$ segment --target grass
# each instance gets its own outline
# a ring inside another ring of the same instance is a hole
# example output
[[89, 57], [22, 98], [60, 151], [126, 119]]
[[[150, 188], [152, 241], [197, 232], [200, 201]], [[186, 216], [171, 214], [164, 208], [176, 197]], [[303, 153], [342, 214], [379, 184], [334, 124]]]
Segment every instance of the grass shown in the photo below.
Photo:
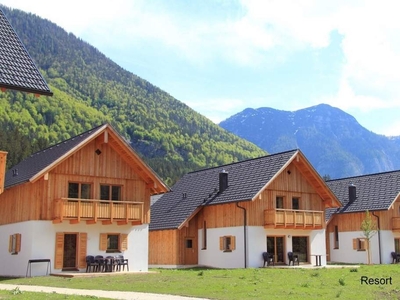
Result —
[[34, 300], [44, 300], [42, 299], [58, 300], [64, 299], [71, 300], [78, 300], [99, 299], [108, 299], [106, 298], [99, 298], [91, 296], [66, 295], [54, 293], [49, 293], [29, 292], [25, 292], [16, 290], [8, 291], [4, 290], [0, 290], [0, 299], [3, 300], [15, 299], [20, 300], [27, 300], [25, 299]]
[[[362, 266], [354, 272], [355, 268], [287, 269], [262, 268], [258, 269], [199, 269], [172, 270], [156, 269], [157, 273], [135, 274], [122, 274], [117, 276], [81, 278], [40, 277], [26, 278], [0, 278], [0, 283], [28, 285], [37, 285], [69, 288], [129, 291], [170, 294], [217, 299], [330, 299], [338, 298], [347, 299], [400, 299], [400, 265], [373, 265], [371, 266]], [[392, 285], [367, 285], [360, 282], [361, 276], [383, 278], [392, 277]]]

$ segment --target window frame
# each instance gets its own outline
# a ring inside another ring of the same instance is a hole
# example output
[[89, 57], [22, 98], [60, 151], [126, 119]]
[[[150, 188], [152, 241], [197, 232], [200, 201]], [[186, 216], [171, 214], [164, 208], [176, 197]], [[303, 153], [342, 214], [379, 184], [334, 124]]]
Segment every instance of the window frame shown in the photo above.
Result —
[[12, 255], [17, 255], [21, 250], [21, 234], [17, 233], [16, 233], [9, 236], [9, 253]]
[[[71, 181], [69, 182], [68, 183], [68, 189], [67, 194], [69, 199], [93, 199], [93, 184], [88, 182], [79, 182]], [[70, 192], [70, 185], [73, 184], [77, 184], [78, 186], [78, 197], [71, 197]], [[90, 192], [89, 198], [82, 198], [82, 186], [85, 185], [89, 186], [89, 194]]]
[[359, 251], [366, 251], [367, 245], [367, 239], [365, 238], [354, 238], [353, 241], [353, 249]]
[[[122, 253], [122, 252], [127, 250], [128, 248], [128, 234], [120, 233], [100, 233], [100, 237], [99, 250], [104, 251], [107, 253]], [[116, 249], [112, 248], [109, 248], [109, 237], [111, 236], [117, 236], [118, 238], [118, 248]]]
[[203, 221], [203, 225], [202, 242], [202, 249], [200, 250], [206, 250], [207, 248], [207, 225], [205, 220]]
[[[114, 184], [110, 184], [100, 183], [99, 195], [99, 199], [103, 201], [122, 201], [122, 185]], [[108, 194], [108, 199], [102, 199], [102, 186], [110, 188], [109, 189]], [[113, 188], [115, 188], [115, 187], [119, 188], [119, 199], [112, 199], [113, 197]]]
[[235, 236], [229, 235], [225, 235], [227, 236], [221, 236], [220, 239], [220, 250], [224, 252], [231, 252], [235, 250], [236, 248], [236, 240]]
[[334, 249], [339, 249], [339, 234], [338, 225], [335, 225], [334, 228]]
[[284, 197], [282, 196], [276, 196], [275, 201], [275, 208], [278, 209], [284, 209]]
[[[292, 210], [300, 210], [300, 197], [292, 197]], [[294, 204], [296, 200], [297, 202], [297, 208], [293, 207], [295, 206]]]

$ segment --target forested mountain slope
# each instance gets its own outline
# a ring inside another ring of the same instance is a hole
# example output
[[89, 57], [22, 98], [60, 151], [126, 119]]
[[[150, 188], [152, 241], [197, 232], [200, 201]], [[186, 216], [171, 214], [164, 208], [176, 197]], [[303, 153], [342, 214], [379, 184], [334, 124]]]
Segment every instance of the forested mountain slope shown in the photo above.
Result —
[[186, 172], [197, 169], [229, 163], [266, 154], [266, 152], [254, 145], [226, 131], [173, 97], [145, 80], [125, 70], [109, 59], [95, 48], [54, 24], [35, 15], [1, 6], [2, 9], [42, 73], [55, 96], [35, 98], [35, 96], [15, 92], [0, 93], [0, 149], [9, 151], [8, 168], [32, 152], [80, 133], [104, 122], [109, 122], [124, 136], [149, 164], [169, 185]]
[[360, 125], [355, 118], [339, 109], [323, 104], [315, 106], [292, 112], [273, 109], [271, 108], [247, 109], [221, 122], [220, 126], [239, 136], [252, 142], [269, 152], [274, 153], [296, 148], [300, 148], [316, 169], [322, 176], [329, 175], [331, 179], [400, 169], [400, 137], [391, 138], [373, 133]]

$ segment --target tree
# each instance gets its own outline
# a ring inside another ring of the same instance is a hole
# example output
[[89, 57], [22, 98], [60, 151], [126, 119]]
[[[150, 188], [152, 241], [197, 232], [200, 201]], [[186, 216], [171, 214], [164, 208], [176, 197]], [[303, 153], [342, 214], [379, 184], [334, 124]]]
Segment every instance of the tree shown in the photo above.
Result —
[[372, 219], [371, 215], [367, 209], [366, 214], [366, 215], [364, 219], [361, 224], [361, 229], [363, 233], [363, 235], [366, 241], [366, 246], [367, 254], [368, 264], [371, 264], [371, 260], [372, 254], [370, 248], [370, 241], [373, 236], [378, 232], [378, 229], [375, 221], [373, 220]]

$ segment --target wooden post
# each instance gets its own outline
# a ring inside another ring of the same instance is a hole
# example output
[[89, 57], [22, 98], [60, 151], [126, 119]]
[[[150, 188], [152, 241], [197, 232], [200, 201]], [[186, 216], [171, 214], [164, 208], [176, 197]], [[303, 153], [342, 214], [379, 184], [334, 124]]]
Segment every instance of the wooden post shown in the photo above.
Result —
[[3, 193], [4, 189], [5, 172], [6, 168], [6, 163], [7, 153], [8, 152], [0, 151], [0, 194]]

